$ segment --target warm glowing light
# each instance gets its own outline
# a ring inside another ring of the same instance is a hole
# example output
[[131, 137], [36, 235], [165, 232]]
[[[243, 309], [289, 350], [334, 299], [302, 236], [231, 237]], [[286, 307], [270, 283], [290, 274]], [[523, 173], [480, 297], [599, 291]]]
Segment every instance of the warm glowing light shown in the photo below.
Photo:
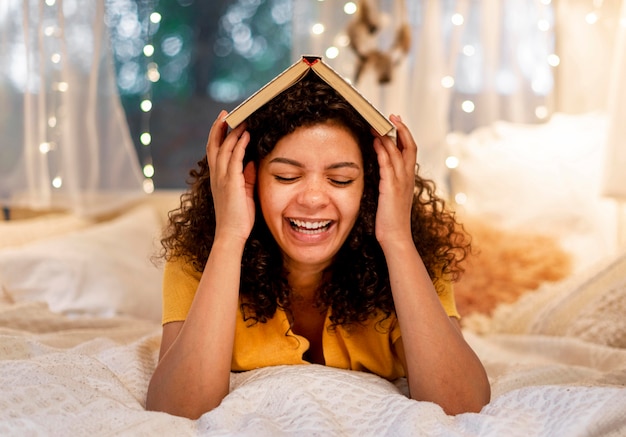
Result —
[[458, 26], [462, 25], [464, 23], [464, 19], [463, 15], [459, 13], [456, 13], [452, 15], [451, 20], [452, 24]]
[[58, 53], [53, 53], [51, 56], [51, 62], [55, 63], [53, 64], [58, 64], [61, 60], [61, 55]]
[[335, 39], [335, 43], [336, 45], [341, 47], [345, 47], [349, 46], [350, 42], [350, 38], [345, 33], [341, 33], [337, 35]]
[[458, 205], [462, 205], [466, 204], [467, 200], [467, 195], [461, 191], [454, 196], [455, 201]]
[[143, 49], [143, 52], [146, 57], [151, 57], [154, 53], [155, 50], [153, 45], [151, 44], [146, 44]]
[[471, 45], [465, 45], [462, 50], [464, 55], [469, 56], [473, 56], [475, 53], [475, 47]]
[[55, 27], [53, 26], [46, 26], [44, 29], [44, 35], [48, 36], [52, 36], [55, 32]]
[[149, 178], [145, 178], [143, 182], [143, 189], [145, 193], [150, 194], [154, 192], [154, 188], [155, 189], [153, 180]]
[[594, 12], [589, 12], [585, 17], [585, 21], [589, 24], [591, 25], [596, 23], [598, 20], [598, 15]]
[[466, 100], [462, 102], [461, 107], [461, 108], [464, 112], [469, 113], [473, 112], [475, 109], [475, 104], [470, 100]]
[[535, 108], [535, 114], [537, 118], [542, 120], [547, 118], [548, 116], [548, 110], [546, 106], [540, 105]]
[[63, 82], [57, 82], [54, 87], [57, 91], [61, 92], [65, 92], [68, 91], [69, 88], [69, 84], [66, 82], [61, 81]]
[[551, 4], [551, 0], [541, 0], [541, 3], [545, 5], [549, 5]]
[[146, 74], [148, 79], [152, 82], [158, 82], [160, 78], [160, 73], [159, 73], [157, 64], [152, 62], [152, 63], [148, 64], [148, 68]]
[[454, 169], [458, 167], [459, 165], [459, 159], [455, 156], [450, 156], [446, 158], [445, 163], [446, 167], [450, 169]]
[[560, 63], [560, 58], [559, 56], [555, 54], [552, 54], [548, 56], [548, 64], [553, 67], [557, 67]]
[[154, 83], [154, 82], [158, 82], [160, 79], [160, 74], [157, 69], [153, 69], [148, 71], [147, 76], [150, 81]]
[[147, 132], [145, 132], [140, 135], [140, 141], [142, 144], [147, 146], [147, 145], [151, 144], [151, 134]]
[[311, 30], [313, 34], [319, 35], [323, 33], [325, 29], [324, 25], [320, 23], [317, 23], [312, 26]]
[[41, 144], [40, 142], [39, 149], [40, 153], [45, 154], [49, 153], [54, 147], [54, 144], [51, 142], [42, 142]]
[[143, 174], [148, 178], [150, 178], [154, 176], [155, 171], [153, 165], [149, 164], [146, 164], [143, 168]]
[[338, 56], [339, 52], [339, 50], [337, 47], [333, 46], [332, 46], [328, 48], [327, 49], [325, 53], [325, 54], [328, 59], [334, 59]]
[[52, 128], [56, 127], [57, 123], [57, 118], [54, 116], [50, 116], [48, 119], [48, 126]]
[[550, 28], [550, 24], [548, 20], [543, 19], [538, 21], [537, 26], [540, 31], [548, 31]]
[[152, 108], [152, 103], [150, 100], [146, 99], [140, 103], [140, 107], [143, 112], [149, 112]]
[[448, 75], [449, 76], [444, 76], [441, 81], [441, 85], [445, 88], [449, 88], [448, 89], [453, 87], [455, 83], [455, 81], [453, 77]]
[[548, 76], [544, 73], [545, 74], [538, 74], [531, 82], [531, 89], [538, 95], [546, 95], [551, 87], [551, 83], [547, 80]]
[[150, 16], [150, 21], [155, 24], [160, 23], [160, 22], [162, 18], [161, 14], [157, 12], [153, 12]]
[[344, 12], [349, 15], [350, 15], [354, 14], [357, 10], [357, 5], [353, 2], [347, 2], [344, 6]]
[[60, 176], [56, 176], [52, 181], [52, 186], [55, 188], [61, 188], [63, 181], [62, 183], [62, 179]]
[[57, 0], [46, 0], [45, 2], [47, 6], [51, 6], [55, 5], [56, 1]]

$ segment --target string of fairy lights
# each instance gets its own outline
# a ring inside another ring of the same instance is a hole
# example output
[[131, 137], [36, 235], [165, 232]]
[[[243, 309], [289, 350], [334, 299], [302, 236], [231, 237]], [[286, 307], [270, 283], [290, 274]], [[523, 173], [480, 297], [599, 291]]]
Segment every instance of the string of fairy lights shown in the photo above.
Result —
[[[547, 13], [548, 9], [553, 6], [552, 0], [537, 0], [537, 4], [539, 13], [536, 24], [537, 28], [547, 41], [554, 29], [553, 17]], [[339, 31], [336, 35], [326, 35], [325, 40], [333, 42], [325, 48], [325, 56], [330, 59], [337, 58], [349, 45], [349, 41], [343, 31]], [[595, 25], [601, 19], [604, 0], [592, 0], [589, 9], [584, 18], [587, 25]], [[464, 2], [457, 2], [457, 10], [452, 13], [449, 18], [452, 29], [459, 29], [466, 24], [468, 11], [460, 10]], [[478, 109], [477, 104], [472, 98], [467, 98], [456, 104], [460, 106], [452, 111], [459, 110], [465, 113], [470, 114]], [[549, 119], [550, 110], [546, 104], [538, 104], [534, 109], [534, 114], [537, 120], [541, 121]], [[450, 91], [457, 86], [457, 81], [453, 74], [447, 74], [441, 78], [440, 83], [442, 89]], [[531, 89], [539, 95], [546, 92], [546, 77], [539, 77], [531, 82]], [[322, 21], [311, 24], [310, 31], [311, 37], [318, 37], [327, 32], [327, 26]], [[461, 159], [455, 155], [450, 155], [445, 158], [445, 166], [452, 172], [461, 165]], [[549, 68], [554, 69], [560, 65], [561, 60], [558, 54], [554, 52], [547, 54], [545, 61]], [[476, 55], [477, 49], [472, 43], [462, 45], [461, 56], [470, 57]], [[343, 10], [345, 14], [352, 15], [356, 13], [359, 6], [358, 2], [349, 1], [344, 4]], [[452, 194], [456, 204], [463, 205], [467, 200], [467, 195], [462, 192], [457, 192]], [[447, 140], [449, 142], [455, 141], [456, 135], [452, 132]], [[619, 24], [626, 27], [623, 17]], [[317, 0], [321, 2], [325, 0]]]
[[[44, 132], [40, 132], [40, 137], [45, 139], [39, 143], [39, 152], [47, 157], [50, 185], [54, 188], [61, 188], [63, 184], [59, 155], [62, 149], [61, 131], [59, 127], [63, 120], [63, 115], [60, 110], [60, 93], [67, 92], [71, 84], [63, 81], [61, 75], [63, 60], [61, 40], [63, 29], [58, 25], [49, 25], [43, 29], [43, 37], [48, 39], [46, 47], [50, 47], [48, 86], [53, 92], [46, 106], [47, 119]], [[153, 37], [163, 17], [152, 4], [152, 8], [146, 8], [145, 26], [142, 26], [142, 39], [143, 43], [142, 58], [147, 84], [140, 100], [139, 107], [141, 114], [140, 129], [138, 141], [141, 145], [140, 156], [143, 178], [143, 190], [147, 193], [153, 192], [155, 188], [154, 182], [155, 170], [152, 155], [151, 115], [154, 108], [153, 95], [154, 86], [160, 81], [159, 66], [155, 60], [155, 47], [153, 43]], [[329, 36], [327, 27], [323, 21], [311, 24], [310, 33], [313, 38], [324, 35], [331, 43], [324, 50], [324, 55], [329, 59], [334, 59], [341, 55], [342, 51], [347, 50], [350, 42], [344, 32]], [[602, 17], [603, 0], [592, 0], [584, 21], [589, 25], [595, 25]], [[43, 0], [45, 7], [49, 9], [49, 13], [60, 19], [62, 12], [56, 0]], [[465, 15], [461, 12], [454, 12], [449, 18], [453, 27], [463, 26], [466, 21]], [[546, 33], [552, 30], [553, 23], [544, 16], [540, 16], [537, 22], [538, 29]], [[440, 84], [443, 89], [452, 89], [457, 84], [454, 75], [450, 74], [441, 78]], [[344, 3], [342, 10], [348, 16], [355, 14], [359, 7], [358, 2], [350, 1]], [[469, 98], [460, 103], [460, 109], [469, 114], [476, 109], [476, 103]], [[536, 117], [541, 120], [549, 117], [549, 109], [540, 104], [535, 110]], [[561, 62], [557, 53], [550, 53], [546, 61], [550, 67], [557, 68]], [[448, 156], [445, 163], [449, 169], [456, 169], [461, 163], [458, 157]], [[476, 50], [470, 43], [462, 47], [463, 56], [472, 56]], [[460, 204], [464, 203], [464, 193], [456, 193], [455, 201]], [[541, 5], [548, 6], [552, 5], [552, 0], [537, 0]], [[623, 18], [619, 25], [626, 27], [626, 23]]]
[[[312, 38], [323, 36], [326, 41], [332, 41], [324, 50], [325, 56], [330, 59], [336, 59], [344, 50], [348, 50], [350, 42], [343, 29], [339, 30], [336, 35], [324, 35], [327, 31], [327, 26], [322, 21], [311, 24], [310, 33]], [[466, 15], [469, 11], [463, 10], [463, 2], [457, 2], [457, 10], [453, 11], [449, 17], [451, 28], [450, 33], [454, 33], [455, 28], [460, 30], [466, 23]], [[449, 93], [458, 84], [453, 73], [449, 72], [440, 79], [440, 86]], [[468, 114], [476, 111], [476, 104], [470, 97], [460, 102], [460, 110]], [[451, 171], [459, 167], [461, 161], [457, 156], [451, 155], [445, 158], [445, 166]], [[546, 33], [551, 30], [552, 24], [547, 17], [541, 16], [536, 24], [541, 31]], [[471, 57], [476, 54], [477, 48], [470, 42], [461, 47], [461, 56]], [[348, 16], [356, 13], [359, 6], [358, 2], [344, 2], [343, 11]], [[535, 113], [538, 119], [548, 118], [549, 112], [546, 106], [542, 105], [536, 108]], [[557, 67], [561, 59], [555, 54], [551, 54], [546, 61], [552, 67]], [[456, 192], [454, 196], [456, 204], [464, 204], [468, 198], [461, 192]], [[541, 4], [546, 7], [550, 6], [551, 0], [540, 0]], [[600, 7], [595, 4], [598, 0], [594, 1], [594, 8]]]
[[152, 136], [150, 127], [150, 123], [153, 106], [153, 84], [157, 83], [160, 79], [159, 67], [154, 58], [155, 48], [153, 42], [153, 26], [158, 26], [162, 19], [161, 14], [153, 9], [149, 14], [145, 34], [145, 45], [143, 46], [142, 53], [145, 60], [145, 74], [148, 84], [139, 104], [139, 108], [142, 115], [140, 125], [139, 141], [142, 146], [141, 154], [143, 179], [143, 190], [147, 193], [152, 193], [155, 188], [153, 178], [155, 174], [155, 169], [152, 157]]
[[[590, 10], [586, 13], [584, 18], [587, 25], [595, 25], [602, 15], [602, 8], [604, 4], [604, 0], [592, 0]], [[552, 31], [554, 25], [545, 14], [541, 14], [536, 23], [537, 29], [545, 35]], [[448, 155], [445, 160], [445, 164], [448, 169], [452, 171], [459, 168], [462, 162], [460, 158], [454, 155]], [[539, 105], [535, 107], [535, 115], [538, 120], [547, 120], [550, 114], [550, 110], [544, 105]], [[546, 58], [546, 63], [552, 68], [556, 68], [561, 64], [561, 59], [557, 53], [549, 53]], [[462, 191], [457, 191], [452, 194], [454, 202], [458, 205], [462, 206], [467, 203], [468, 197], [466, 193]], [[475, 109], [475, 103], [471, 100], [464, 100], [461, 104], [461, 110], [467, 113], [472, 113]], [[463, 25], [465, 20], [463, 14], [455, 13], [450, 18], [453, 25], [458, 26]], [[450, 76], [442, 78], [441, 85], [445, 88], [453, 88], [455, 84], [454, 77]], [[544, 11], [553, 4], [552, 0], [538, 0], [539, 5], [544, 6], [543, 11]], [[473, 47], [467, 45], [463, 47], [463, 54], [467, 56], [474, 55]], [[452, 143], [457, 140], [458, 136], [454, 133], [448, 134], [447, 142]], [[538, 91], [541, 86], [534, 83], [530, 85], [534, 91]], [[619, 23], [619, 25], [626, 28], [626, 21], [623, 17]]]
[[[60, 189], [63, 185], [63, 176], [61, 172], [61, 148], [62, 140], [60, 128], [63, 116], [61, 102], [61, 95], [69, 90], [69, 83], [63, 80], [61, 74], [63, 63], [66, 61], [62, 55], [63, 51], [62, 44], [62, 28], [54, 24], [57, 20], [52, 18], [42, 30], [43, 38], [42, 51], [49, 52], [48, 63], [44, 63], [43, 67], [47, 73], [41, 79], [46, 81], [42, 88], [49, 88], [53, 92], [49, 93], [49, 100], [44, 96], [40, 96], [39, 103], [45, 105], [46, 120], [44, 124], [40, 124], [38, 135], [44, 140], [39, 143], [38, 149], [43, 158], [46, 159], [47, 166], [42, 166], [42, 171], [47, 171], [52, 189]], [[59, 11], [55, 0], [43, 0], [47, 10], [43, 11], [46, 17], [58, 17]]]
[[[63, 19], [63, 11], [61, 2], [54, 0], [42, 0], [42, 15], [47, 23], [41, 30], [41, 50], [43, 54], [41, 69], [44, 73], [41, 78], [43, 90], [48, 91], [39, 94], [38, 105], [43, 106], [46, 116], [45, 123], [40, 124], [37, 135], [39, 139], [38, 150], [45, 163], [40, 169], [47, 174], [51, 189], [62, 189], [64, 182], [61, 161], [61, 154], [63, 150], [62, 124], [68, 122], [64, 116], [61, 94], [68, 92], [71, 84], [64, 80], [62, 73], [64, 64], [67, 60], [63, 46], [64, 31], [63, 26], [59, 24]], [[162, 16], [152, 8], [149, 13], [148, 21], [142, 38], [145, 42], [142, 52], [145, 63], [145, 75], [148, 82], [139, 105], [142, 114], [139, 138], [142, 148], [140, 155], [143, 177], [143, 190], [148, 194], [155, 190], [153, 179], [155, 171], [151, 152], [152, 137], [150, 129], [150, 118], [153, 107], [153, 84], [160, 80], [158, 65], [153, 61], [154, 47], [152, 43], [153, 27], [160, 23]]]

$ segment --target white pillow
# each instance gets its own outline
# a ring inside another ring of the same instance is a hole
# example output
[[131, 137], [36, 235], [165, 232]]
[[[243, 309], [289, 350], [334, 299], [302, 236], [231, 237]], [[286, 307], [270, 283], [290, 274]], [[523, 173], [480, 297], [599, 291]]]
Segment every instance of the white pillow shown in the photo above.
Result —
[[129, 315], [159, 321], [161, 317], [161, 290], [162, 272], [149, 259], [156, 253], [161, 226], [154, 209], [147, 206], [140, 206], [117, 218], [88, 228], [15, 248], [8, 248], [0, 251], [0, 286], [13, 301], [45, 301], [52, 311], [73, 315], [91, 315], [102, 316]]
[[574, 222], [595, 222], [594, 209], [587, 209], [598, 197], [602, 171], [602, 147], [606, 138], [606, 117], [595, 115], [572, 116], [556, 113], [548, 123], [539, 125], [528, 125], [500, 122], [478, 130], [466, 136], [456, 136], [456, 143], [450, 144], [451, 152], [460, 158], [460, 166], [451, 173], [454, 192], [463, 192], [468, 196], [464, 207], [474, 216], [486, 214], [503, 221], [509, 221], [516, 225], [530, 222], [541, 227], [546, 225], [546, 218], [552, 221], [549, 231], [558, 231], [564, 223], [569, 226]]
[[616, 250], [615, 238], [617, 210], [614, 201], [600, 197], [603, 167], [603, 151], [606, 140], [607, 117], [602, 114], [591, 113], [578, 115], [555, 114], [547, 124], [529, 125], [501, 122], [477, 130], [468, 135], [451, 135], [449, 139], [449, 152], [459, 158], [459, 166], [450, 172], [451, 189], [453, 193], [464, 193], [467, 199], [458, 209], [473, 217], [480, 217], [510, 229], [524, 229], [558, 238], [566, 250], [575, 256], [576, 267], [585, 268]]

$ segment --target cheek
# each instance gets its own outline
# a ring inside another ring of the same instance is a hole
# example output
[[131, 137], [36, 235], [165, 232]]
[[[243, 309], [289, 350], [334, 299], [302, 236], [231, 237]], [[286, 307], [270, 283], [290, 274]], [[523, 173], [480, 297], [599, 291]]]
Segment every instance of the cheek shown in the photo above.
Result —
[[363, 193], [363, 187], [361, 186], [359, 187], [355, 187], [355, 189], [345, 193], [339, 201], [339, 205], [342, 205], [344, 216], [352, 218], [352, 222], [355, 222], [360, 210]]
[[262, 178], [259, 178], [258, 182], [259, 184], [257, 190], [259, 205], [266, 222], [270, 222], [273, 217], [283, 209], [283, 197], [280, 192], [275, 189]]

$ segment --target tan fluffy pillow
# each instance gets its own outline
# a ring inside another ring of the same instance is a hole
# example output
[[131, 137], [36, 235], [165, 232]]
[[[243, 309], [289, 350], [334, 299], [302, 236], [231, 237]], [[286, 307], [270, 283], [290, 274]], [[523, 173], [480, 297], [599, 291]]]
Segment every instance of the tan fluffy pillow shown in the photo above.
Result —
[[466, 272], [455, 286], [455, 293], [458, 309], [462, 316], [477, 313], [488, 315], [500, 304], [514, 302], [525, 293], [536, 290], [542, 283], [558, 281], [571, 273], [571, 257], [559, 246], [555, 240], [545, 235], [533, 234], [527, 231], [517, 231], [501, 229], [478, 219], [464, 220], [466, 228], [471, 235], [474, 252], [465, 263]]

